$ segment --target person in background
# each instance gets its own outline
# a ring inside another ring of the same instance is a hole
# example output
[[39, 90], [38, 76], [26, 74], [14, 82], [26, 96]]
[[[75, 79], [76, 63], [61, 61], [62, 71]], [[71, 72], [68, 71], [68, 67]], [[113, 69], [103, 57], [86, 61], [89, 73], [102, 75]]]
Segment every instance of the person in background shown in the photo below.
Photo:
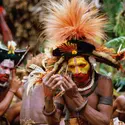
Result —
[[7, 42], [13, 40], [13, 37], [11, 31], [8, 26], [5, 19], [6, 13], [5, 9], [4, 9], [2, 0], [0, 2], [0, 32], [2, 36], [4, 44], [8, 45], [7, 44]]
[[[15, 49], [13, 50], [12, 48], [16, 48], [10, 43], [8, 48], [2, 44], [0, 44], [0, 125], [8, 125], [8, 122], [6, 118], [6, 113], [11, 103], [14, 96], [18, 92], [18, 88], [21, 86], [21, 82], [19, 78], [16, 75], [16, 67], [15, 67], [18, 63], [18, 62], [25, 52], [27, 50], [15, 50]], [[12, 42], [13, 44], [13, 41]]]
[[120, 122], [121, 121], [125, 123], [125, 95], [121, 95], [119, 96], [114, 100], [113, 107], [113, 118], [118, 118]]

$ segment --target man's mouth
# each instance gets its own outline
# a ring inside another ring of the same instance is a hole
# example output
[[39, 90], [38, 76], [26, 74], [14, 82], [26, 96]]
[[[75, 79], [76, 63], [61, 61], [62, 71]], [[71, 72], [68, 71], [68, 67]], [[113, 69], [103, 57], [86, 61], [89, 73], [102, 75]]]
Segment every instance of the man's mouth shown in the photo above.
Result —
[[73, 76], [74, 80], [78, 83], [83, 83], [88, 80], [89, 76], [89, 74], [77, 73], [79, 74], [74, 74]]
[[76, 78], [81, 78], [88, 77], [88, 74], [80, 73], [76, 74], [74, 74], [73, 77]]
[[5, 74], [0, 74], [0, 81], [3, 82], [7, 82], [9, 78], [9, 76]]

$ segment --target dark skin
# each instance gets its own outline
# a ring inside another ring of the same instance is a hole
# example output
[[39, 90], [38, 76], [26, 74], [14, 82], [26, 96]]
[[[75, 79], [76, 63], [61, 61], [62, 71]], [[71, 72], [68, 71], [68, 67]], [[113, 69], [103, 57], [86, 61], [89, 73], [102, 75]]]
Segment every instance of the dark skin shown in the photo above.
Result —
[[13, 121], [17, 116], [19, 116], [21, 108], [22, 101], [15, 103], [12, 107], [8, 109], [7, 114], [7, 118], [9, 122]]
[[124, 111], [125, 112], [125, 96], [124, 95], [120, 95], [122, 96], [117, 97], [113, 104], [113, 118], [118, 117], [119, 119], [120, 120], [124, 122], [125, 122], [125, 113], [121, 113], [117, 112], [116, 109], [121, 110], [119, 111]]
[[[13, 69], [12, 72], [12, 80], [10, 82], [10, 88], [6, 89], [4, 90], [6, 91], [1, 92], [0, 95], [0, 116], [2, 116], [7, 110], [13, 98], [15, 93], [16, 93], [18, 89], [21, 85], [21, 83], [19, 79], [15, 74], [15, 69]], [[9, 67], [8, 70], [10, 70]]]
[[[8, 26], [6, 22], [4, 12], [0, 12], [0, 32], [3, 36], [3, 40], [6, 45], [8, 41], [13, 40], [13, 37], [11, 31]], [[5, 11], [4, 8], [3, 11]]]
[[[88, 125], [88, 121], [89, 123], [89, 125], [109, 125], [111, 116], [112, 114], [112, 106], [108, 105], [100, 104], [98, 104], [99, 98], [99, 96], [103, 97], [107, 97], [112, 96], [112, 84], [111, 80], [106, 77], [103, 77], [103, 76], [98, 79], [98, 84], [95, 90], [91, 95], [87, 97], [88, 98], [88, 102], [85, 108], [80, 112], [80, 116], [81, 116], [84, 122], [84, 125]], [[65, 90], [65, 95], [64, 93], [65, 102], [61, 97], [55, 100], [62, 104], [66, 104], [72, 114], [70, 115], [74, 115], [74, 112], [71, 112], [72, 109], [75, 109], [81, 106], [86, 100], [87, 99], [81, 96], [81, 94], [78, 90], [78, 88], [70, 76], [66, 75], [65, 76], [61, 76], [58, 74], [53, 74], [56, 72], [53, 70], [44, 77], [43, 80], [45, 87], [46, 89], [46, 87], [51, 90], [55, 90], [57, 88], [61, 85], [62, 85]], [[51, 96], [47, 96], [45, 99], [45, 110], [46, 112], [50, 112], [53, 111], [54, 107], [54, 102], [52, 94]], [[49, 125], [55, 125], [55, 124], [59, 125], [61, 112], [62, 111], [58, 112], [57, 112], [53, 115], [49, 117], [47, 117]], [[88, 91], [84, 91], [84, 93], [86, 93], [91, 90], [86, 90]], [[54, 91], [50, 91], [52, 92]], [[46, 93], [45, 94], [46, 96]]]

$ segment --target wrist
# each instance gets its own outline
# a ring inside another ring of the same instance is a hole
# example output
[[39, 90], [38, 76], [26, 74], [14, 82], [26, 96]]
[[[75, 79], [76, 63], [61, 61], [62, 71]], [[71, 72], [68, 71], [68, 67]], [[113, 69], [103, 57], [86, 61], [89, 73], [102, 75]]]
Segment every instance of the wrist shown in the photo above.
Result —
[[46, 116], [50, 116], [54, 114], [55, 114], [56, 110], [55, 106], [52, 110], [53, 111], [48, 112], [48, 110], [47, 112], [44, 106], [43, 110], [43, 114]]
[[17, 89], [12, 88], [8, 89], [12, 91], [15, 93], [17, 92]]
[[88, 99], [86, 99], [79, 107], [75, 108], [75, 112], [79, 112], [85, 108], [88, 102]]
[[45, 97], [45, 108], [47, 112], [50, 112], [54, 109], [52, 108], [56, 106], [54, 106], [53, 98], [51, 97]]
[[87, 99], [88, 98], [84, 98], [80, 95], [75, 95], [77, 96], [72, 99], [72, 100], [76, 108], [81, 106]]
[[15, 91], [14, 90], [10, 88], [9, 91], [10, 92], [14, 94], [17, 92]]

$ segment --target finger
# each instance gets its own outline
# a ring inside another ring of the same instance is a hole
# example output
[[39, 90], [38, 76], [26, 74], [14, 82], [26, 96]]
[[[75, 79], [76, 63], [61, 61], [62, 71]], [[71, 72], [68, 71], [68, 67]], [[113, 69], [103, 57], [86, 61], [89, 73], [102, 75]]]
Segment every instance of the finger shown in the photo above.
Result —
[[15, 67], [12, 71], [12, 77], [13, 79], [16, 75], [16, 71]]
[[65, 90], [62, 85], [63, 84], [60, 85], [61, 91], [54, 97], [55, 99], [62, 96], [65, 92]]
[[63, 80], [64, 82], [63, 87], [67, 90], [71, 88], [72, 86], [70, 82], [64, 77]]
[[[51, 82], [47, 81], [46, 84], [47, 86], [48, 84], [48, 87], [52, 88], [57, 82], [61, 80], [60, 77], [61, 76], [52, 76], [50, 79]], [[53, 79], [53, 77], [54, 77], [54, 78]]]
[[52, 88], [52, 90], [56, 90], [54, 89], [59, 88], [59, 86], [64, 82], [62, 81], [58, 81]]
[[67, 85], [63, 82], [63, 84], [61, 85], [65, 91], [66, 90], [68, 89]]
[[60, 82], [60, 75], [54, 75], [50, 77], [50, 78], [46, 83], [46, 85], [50, 86], [48, 87], [53, 87], [59, 80]]
[[61, 83], [60, 87], [62, 91], [66, 91], [65, 90], [62, 84]]
[[74, 85], [75, 84], [71, 77], [68, 75], [64, 75], [64, 78], [68, 81], [66, 82], [70, 82], [71, 85]]
[[46, 83], [49, 79], [55, 72], [53, 69], [52, 71], [51, 71], [43, 77], [43, 82]]

